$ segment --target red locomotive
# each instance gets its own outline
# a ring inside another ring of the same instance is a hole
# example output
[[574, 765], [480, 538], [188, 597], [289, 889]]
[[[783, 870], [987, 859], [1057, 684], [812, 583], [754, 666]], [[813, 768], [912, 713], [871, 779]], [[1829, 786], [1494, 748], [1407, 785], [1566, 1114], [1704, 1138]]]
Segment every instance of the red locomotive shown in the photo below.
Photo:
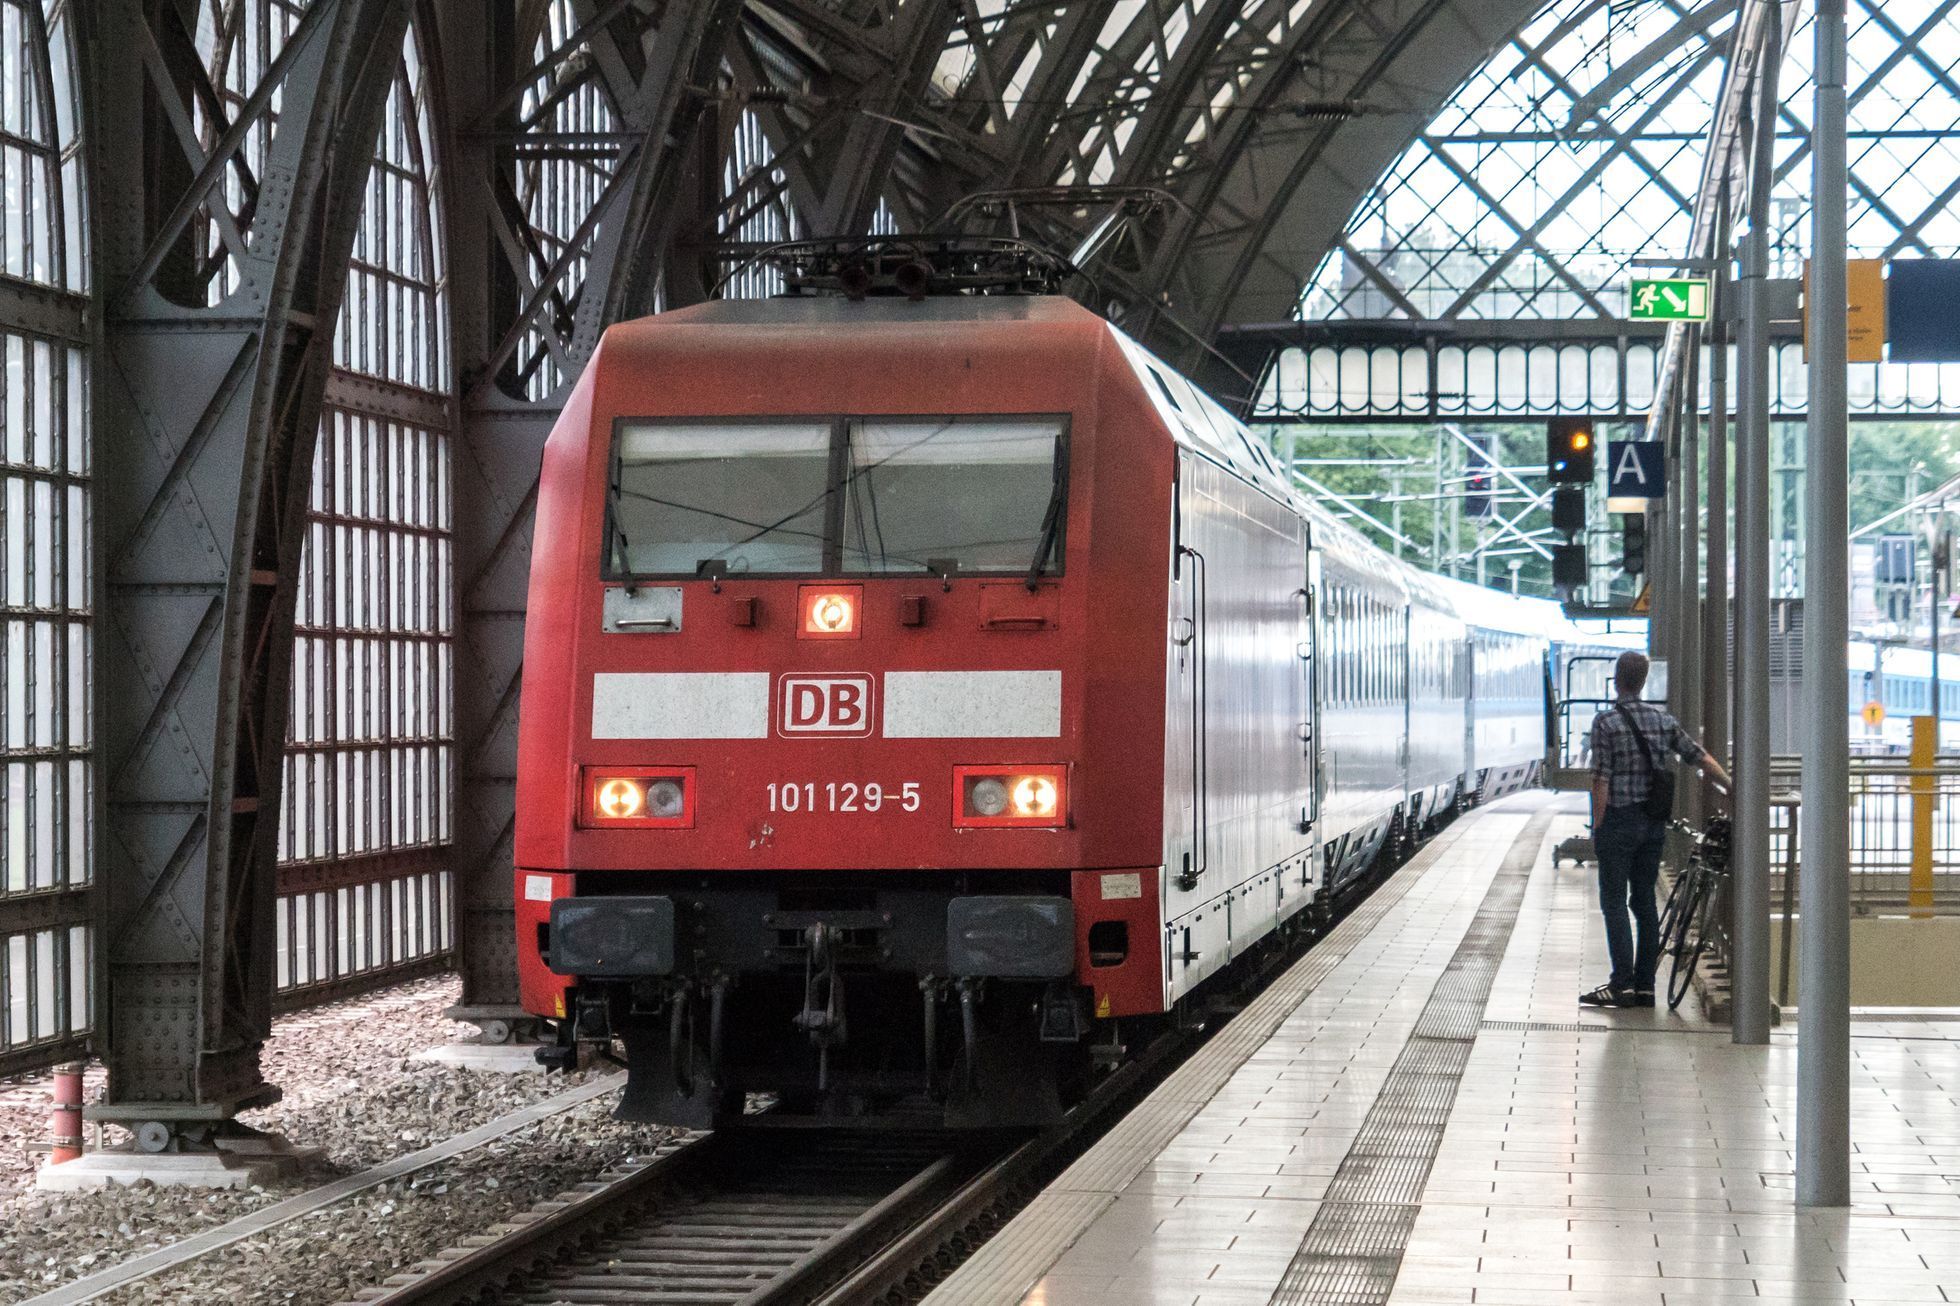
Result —
[[[518, 936], [523, 1005], [558, 1028], [558, 1064], [582, 1041], [622, 1039], [630, 1069], [622, 1116], [702, 1126], [742, 1110], [744, 1092], [773, 1092], [785, 1110], [837, 1116], [932, 1110], [954, 1125], [1023, 1122], [1051, 1116], [1115, 1050], [1122, 1021], [1156, 1017], [1354, 877], [1382, 848], [1488, 784], [1521, 782], [1543, 754], [1543, 694], [1486, 700], [1526, 724], [1526, 741], [1498, 750], [1477, 718], [1477, 639], [1443, 582], [1419, 579], [1295, 497], [1273, 455], [1189, 384], [1091, 312], [1056, 296], [805, 297], [709, 303], [610, 329], [550, 437], [540, 481], [526, 643], [516, 838]], [[1540, 606], [1518, 605], [1513, 629], [1483, 636], [1516, 665], [1544, 667]]]

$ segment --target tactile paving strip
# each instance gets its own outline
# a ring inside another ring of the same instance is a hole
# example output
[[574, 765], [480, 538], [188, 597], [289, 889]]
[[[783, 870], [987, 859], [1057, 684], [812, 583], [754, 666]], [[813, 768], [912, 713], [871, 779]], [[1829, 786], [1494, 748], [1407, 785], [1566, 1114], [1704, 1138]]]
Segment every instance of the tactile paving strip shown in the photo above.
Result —
[[1552, 816], [1542, 812], [1531, 819], [1511, 847], [1374, 1102], [1272, 1298], [1273, 1306], [1381, 1306], [1388, 1301], [1476, 1034], [1504, 952], [1514, 928], [1530, 874]]

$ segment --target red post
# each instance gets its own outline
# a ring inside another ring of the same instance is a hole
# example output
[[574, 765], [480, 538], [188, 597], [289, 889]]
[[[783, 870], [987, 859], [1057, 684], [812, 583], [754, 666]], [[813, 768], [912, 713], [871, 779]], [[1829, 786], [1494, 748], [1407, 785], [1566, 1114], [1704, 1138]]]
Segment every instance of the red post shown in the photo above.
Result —
[[53, 1108], [51, 1118], [52, 1134], [50, 1164], [57, 1164], [77, 1159], [83, 1155], [82, 1113], [84, 1063], [70, 1062], [56, 1067], [53, 1073], [52, 1092]]

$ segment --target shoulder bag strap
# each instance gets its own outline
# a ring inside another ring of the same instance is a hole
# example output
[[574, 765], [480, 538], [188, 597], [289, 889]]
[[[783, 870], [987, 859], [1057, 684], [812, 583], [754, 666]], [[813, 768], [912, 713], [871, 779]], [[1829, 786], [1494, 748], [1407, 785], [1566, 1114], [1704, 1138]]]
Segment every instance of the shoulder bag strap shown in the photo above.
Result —
[[1626, 721], [1634, 736], [1640, 752], [1650, 774], [1658, 774], [1650, 748], [1638, 723], [1623, 701], [1615, 704], [1617, 711]]

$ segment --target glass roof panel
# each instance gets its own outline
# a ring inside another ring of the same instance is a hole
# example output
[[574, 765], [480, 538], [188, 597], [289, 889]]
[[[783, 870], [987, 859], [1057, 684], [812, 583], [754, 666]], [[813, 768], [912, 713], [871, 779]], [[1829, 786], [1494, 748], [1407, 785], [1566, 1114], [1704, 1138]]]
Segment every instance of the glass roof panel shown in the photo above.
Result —
[[[1624, 5], [1607, 0], [1553, 0], [1456, 93], [1353, 214], [1346, 239], [1325, 258], [1302, 298], [1300, 314], [1308, 319], [1394, 317], [1612, 317], [1621, 313], [1629, 259], [1684, 250], [1733, 12], [1714, 13], [1669, 3]], [[1960, 172], [1960, 0], [1851, 0], [1852, 243], [1854, 256], [1960, 256], [1960, 224], [1949, 193]], [[1787, 43], [1773, 245], [1777, 276], [1793, 275], [1808, 237], [1810, 20], [1806, 11]]]

